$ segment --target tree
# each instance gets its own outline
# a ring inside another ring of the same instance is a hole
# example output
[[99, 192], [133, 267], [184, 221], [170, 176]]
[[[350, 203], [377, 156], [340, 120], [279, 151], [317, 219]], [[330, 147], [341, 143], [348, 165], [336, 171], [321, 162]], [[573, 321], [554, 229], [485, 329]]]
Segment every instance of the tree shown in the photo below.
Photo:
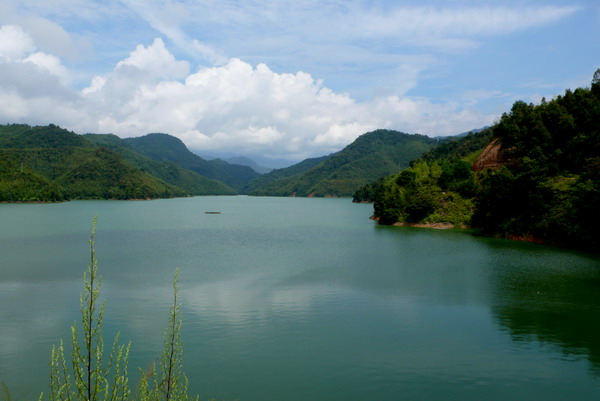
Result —
[[593, 76], [592, 83], [592, 85], [595, 85], [600, 84], [600, 68], [598, 68], [595, 72]]

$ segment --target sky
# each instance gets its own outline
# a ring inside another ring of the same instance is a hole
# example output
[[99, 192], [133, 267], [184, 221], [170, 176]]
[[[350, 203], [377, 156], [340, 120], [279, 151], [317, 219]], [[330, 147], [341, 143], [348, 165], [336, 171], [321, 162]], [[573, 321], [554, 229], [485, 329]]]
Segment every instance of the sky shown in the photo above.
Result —
[[1, 0], [0, 5], [0, 123], [55, 124], [78, 133], [109, 133], [128, 138], [155, 132], [169, 133], [181, 139], [190, 149], [205, 154], [257, 156], [295, 161], [336, 152], [365, 132], [381, 128], [434, 136], [455, 135], [492, 124], [518, 100], [535, 103], [562, 94], [568, 88], [589, 87], [594, 71], [600, 67], [600, 2], [596, 0], [412, 0], [401, 1], [303, 0]]

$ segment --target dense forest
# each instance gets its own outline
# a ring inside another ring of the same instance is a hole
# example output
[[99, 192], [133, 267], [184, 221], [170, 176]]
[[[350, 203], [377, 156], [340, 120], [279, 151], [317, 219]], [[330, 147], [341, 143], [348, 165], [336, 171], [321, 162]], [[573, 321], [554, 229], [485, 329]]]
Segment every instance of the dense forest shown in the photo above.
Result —
[[296, 165], [283, 169], [275, 170], [250, 183], [248, 187], [249, 194], [254, 195], [281, 196], [334, 196], [338, 197], [351, 196], [357, 189], [371, 181], [408, 166], [409, 162], [418, 157], [439, 142], [439, 140], [416, 134], [412, 135], [390, 130], [377, 130], [362, 135], [349, 145], [337, 153], [320, 158], [308, 159]]
[[0, 201], [10, 202], [59, 201], [74, 199], [140, 199], [165, 198], [194, 195], [235, 194], [233, 189], [169, 162], [157, 162], [121, 146], [119, 137], [111, 136], [79, 135], [54, 125], [33, 127], [23, 124], [0, 125]]
[[236, 190], [217, 180], [208, 178], [195, 172], [169, 161], [157, 161], [133, 150], [126, 141], [112, 134], [85, 134], [83, 137], [100, 146], [106, 147], [120, 154], [124, 160], [144, 171], [148, 172], [154, 176], [159, 178], [170, 184], [183, 188], [192, 195], [233, 195], [237, 194]]
[[122, 141], [131, 149], [156, 161], [166, 162], [170, 162], [208, 178], [221, 182], [239, 192], [251, 181], [261, 175], [249, 167], [235, 164], [230, 164], [220, 159], [216, 159], [208, 161], [189, 151], [183, 142], [179, 139], [171, 135], [158, 133], [152, 133], [141, 137], [131, 138], [127, 138]]
[[597, 72], [590, 88], [570, 90], [550, 101], [542, 100], [541, 104], [535, 105], [519, 101], [490, 128], [454, 141], [445, 143], [431, 150], [400, 172], [367, 185], [355, 192], [354, 201], [374, 201], [374, 214], [381, 224], [411, 224], [442, 223], [475, 227], [485, 234], [553, 243], [591, 250], [600, 250], [597, 231], [600, 220], [600, 73]]

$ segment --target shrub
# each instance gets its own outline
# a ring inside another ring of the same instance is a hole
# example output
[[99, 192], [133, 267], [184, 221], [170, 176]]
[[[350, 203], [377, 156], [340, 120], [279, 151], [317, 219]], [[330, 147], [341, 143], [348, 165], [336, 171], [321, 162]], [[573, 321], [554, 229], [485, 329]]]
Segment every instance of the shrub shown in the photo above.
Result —
[[190, 399], [188, 392], [188, 380], [182, 370], [182, 345], [180, 337], [181, 322], [180, 307], [177, 300], [178, 290], [178, 271], [176, 271], [173, 287], [173, 302], [169, 314], [169, 323], [164, 336], [165, 342], [160, 365], [160, 374], [153, 365], [150, 375], [142, 374], [138, 393], [132, 396], [127, 369], [128, 359], [131, 343], [125, 345], [119, 344], [119, 333], [115, 338], [107, 361], [105, 355], [102, 328], [104, 313], [104, 304], [98, 305], [98, 300], [101, 284], [101, 277], [98, 273], [95, 252], [95, 234], [97, 219], [94, 219], [89, 242], [90, 248], [90, 260], [87, 270], [84, 274], [84, 290], [80, 296], [81, 324], [84, 338], [80, 339], [76, 322], [71, 328], [72, 354], [68, 365], [62, 340], [58, 347], [52, 346], [50, 369], [50, 401], [125, 401], [133, 398], [142, 401], [186, 401]]

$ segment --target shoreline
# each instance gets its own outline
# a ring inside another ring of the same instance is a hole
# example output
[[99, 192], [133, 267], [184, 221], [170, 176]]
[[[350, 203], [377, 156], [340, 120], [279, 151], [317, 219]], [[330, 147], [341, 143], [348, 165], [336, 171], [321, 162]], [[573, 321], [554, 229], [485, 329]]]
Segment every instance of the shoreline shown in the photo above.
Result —
[[[452, 223], [444, 222], [437, 222], [417, 223], [401, 222], [397, 222], [389, 226], [402, 227], [428, 228], [441, 230], [454, 229], [468, 230], [472, 228], [464, 224], [456, 225]], [[369, 216], [371, 220], [379, 222], [379, 218], [375, 216]]]
[[[513, 241], [530, 243], [578, 251], [596, 253], [588, 249], [584, 249], [566, 245], [566, 244], [545, 240], [530, 234], [485, 234], [481, 232], [476, 232], [472, 235], [491, 238], [502, 239]], [[388, 226], [399, 227], [426, 228], [440, 230], [445, 230], [452, 229], [468, 231], [473, 230], [477, 230], [472, 227], [463, 224], [459, 225], [455, 225], [451, 223], [441, 222], [417, 223], [397, 222]], [[379, 218], [375, 216], [370, 216], [369, 219], [374, 221], [379, 222]]]

